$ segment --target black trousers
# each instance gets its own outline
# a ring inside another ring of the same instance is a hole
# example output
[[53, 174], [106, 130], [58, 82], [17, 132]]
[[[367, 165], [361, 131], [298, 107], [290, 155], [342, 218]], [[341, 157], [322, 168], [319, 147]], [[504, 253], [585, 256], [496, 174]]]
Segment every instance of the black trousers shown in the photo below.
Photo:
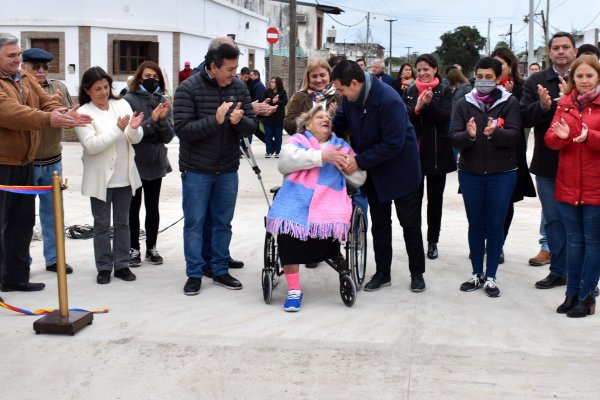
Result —
[[[418, 186], [412, 193], [393, 200], [397, 217], [403, 230], [404, 241], [409, 262], [409, 268], [411, 275], [425, 273], [425, 259], [421, 226], [421, 207], [420, 190]], [[391, 272], [391, 267], [393, 251], [392, 246], [392, 221], [391, 217], [392, 201], [380, 202], [374, 189], [371, 180], [367, 177], [366, 188], [371, 218], [371, 229], [376, 266], [376, 272], [389, 277]]]
[[140, 250], [139, 234], [140, 226], [139, 214], [142, 200], [142, 189], [143, 191], [146, 219], [145, 217], [146, 249], [151, 249], [156, 245], [160, 219], [159, 210], [159, 201], [161, 188], [162, 178], [151, 180], [142, 180], [142, 187], [137, 189], [131, 201], [129, 213], [129, 221], [131, 244], [131, 248]]
[[[29, 279], [31, 258], [29, 249], [35, 222], [35, 196], [12, 193], [0, 190], [0, 283], [10, 285], [27, 283]], [[31, 163], [25, 166], [18, 166], [0, 165], [0, 184], [7, 185], [28, 186], [33, 184], [33, 167]]]
[[429, 242], [438, 243], [441, 227], [443, 204], [443, 197], [446, 181], [446, 174], [441, 174], [437, 175], [430, 175], [424, 176], [420, 188], [421, 203], [424, 195], [424, 181], [426, 181], [427, 191], [427, 241]]

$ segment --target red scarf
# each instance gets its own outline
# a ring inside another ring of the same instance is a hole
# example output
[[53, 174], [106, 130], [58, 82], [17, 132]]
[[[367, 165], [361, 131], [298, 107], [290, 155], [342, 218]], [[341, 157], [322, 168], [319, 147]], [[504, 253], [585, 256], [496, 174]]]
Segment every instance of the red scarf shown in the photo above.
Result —
[[503, 87], [506, 87], [506, 84], [511, 81], [511, 79], [510, 75], [509, 75], [505, 77], [500, 79], [499, 84], [500, 85]]
[[425, 83], [421, 82], [421, 81], [418, 77], [415, 81], [415, 84], [417, 88], [419, 94], [420, 94], [426, 90], [429, 89], [433, 90], [433, 88], [437, 87], [439, 84], [439, 80], [436, 76], [431, 82]]

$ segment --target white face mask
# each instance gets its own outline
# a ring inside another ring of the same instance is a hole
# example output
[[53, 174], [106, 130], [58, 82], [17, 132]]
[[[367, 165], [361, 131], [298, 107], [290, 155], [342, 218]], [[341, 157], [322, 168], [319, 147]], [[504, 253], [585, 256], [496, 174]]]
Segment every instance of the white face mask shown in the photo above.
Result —
[[477, 79], [475, 82], [474, 86], [477, 91], [478, 92], [482, 94], [488, 94], [492, 92], [496, 87], [497, 85], [495, 81], [493, 80], [481, 79]]

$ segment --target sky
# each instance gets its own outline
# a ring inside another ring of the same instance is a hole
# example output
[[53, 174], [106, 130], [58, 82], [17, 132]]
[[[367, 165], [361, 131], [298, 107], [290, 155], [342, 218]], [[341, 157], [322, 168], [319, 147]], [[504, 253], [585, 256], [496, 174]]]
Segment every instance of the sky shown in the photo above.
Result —
[[[385, 47], [388, 57], [390, 24], [386, 19], [397, 19], [392, 25], [392, 56], [400, 56], [415, 52], [419, 54], [433, 52], [440, 43], [440, 36], [446, 32], [452, 31], [459, 26], [475, 26], [483, 37], [487, 37], [489, 17], [491, 19], [490, 30], [490, 41], [492, 50], [499, 41], [510, 42], [507, 35], [513, 23], [513, 50], [517, 53], [525, 50], [529, 32], [528, 25], [522, 21], [529, 12], [529, 0], [490, 1], [486, 0], [428, 0], [422, 1], [388, 0], [303, 0], [321, 4], [336, 6], [344, 10], [339, 16], [326, 14], [324, 22], [326, 31], [334, 25], [337, 31], [336, 42], [362, 42], [366, 36], [367, 24], [367, 12], [371, 12], [370, 19], [371, 40]], [[549, 0], [549, 16], [550, 34], [560, 30], [571, 32], [596, 28], [600, 28], [600, 0]], [[534, 31], [534, 42], [536, 47], [544, 45], [541, 15], [537, 15]], [[535, 13], [543, 12], [547, 16], [546, 6], [548, 0], [534, 0]]]

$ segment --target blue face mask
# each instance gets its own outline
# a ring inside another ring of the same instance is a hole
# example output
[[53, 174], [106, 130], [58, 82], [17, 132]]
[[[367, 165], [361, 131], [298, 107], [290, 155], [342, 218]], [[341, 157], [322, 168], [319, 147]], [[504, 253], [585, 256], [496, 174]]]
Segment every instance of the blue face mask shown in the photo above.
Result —
[[492, 92], [496, 87], [497, 85], [495, 81], [494, 80], [478, 79], [475, 81], [474, 88], [481, 94], [488, 94]]

